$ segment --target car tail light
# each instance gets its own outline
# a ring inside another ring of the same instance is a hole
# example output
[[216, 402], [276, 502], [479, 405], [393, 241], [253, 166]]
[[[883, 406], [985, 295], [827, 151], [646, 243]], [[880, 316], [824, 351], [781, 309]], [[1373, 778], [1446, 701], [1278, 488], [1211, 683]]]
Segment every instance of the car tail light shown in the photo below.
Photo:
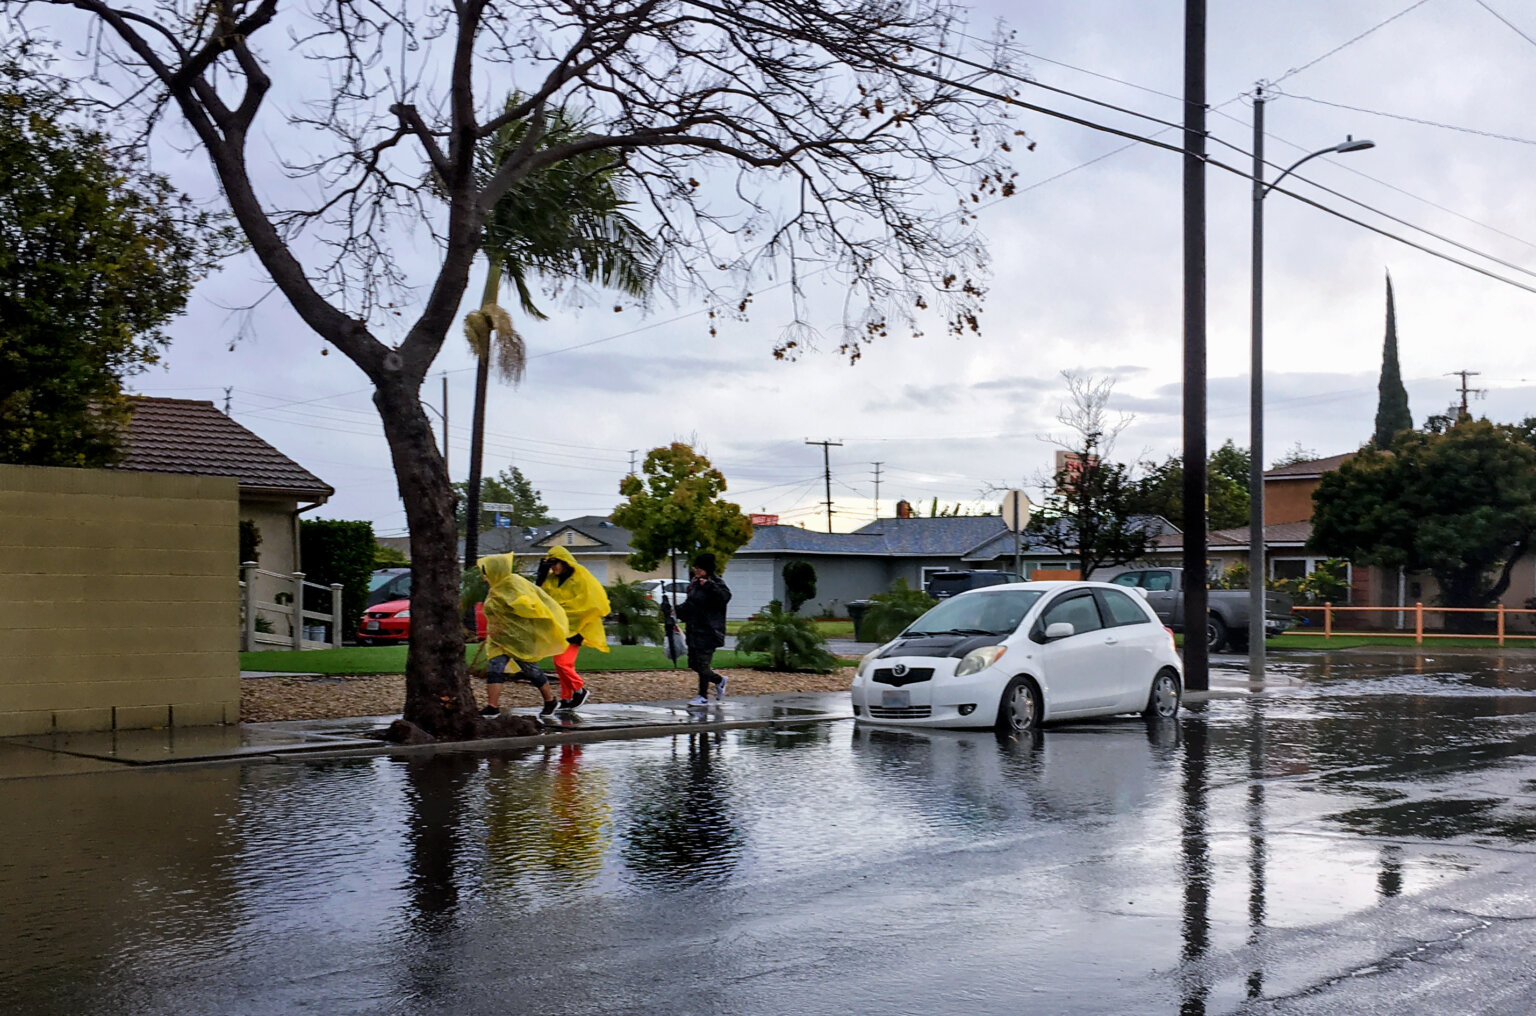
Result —
[[1171, 648], [1177, 651], [1177, 645], [1174, 631], [1169, 627], [1165, 627], [1165, 631], [1169, 638]]

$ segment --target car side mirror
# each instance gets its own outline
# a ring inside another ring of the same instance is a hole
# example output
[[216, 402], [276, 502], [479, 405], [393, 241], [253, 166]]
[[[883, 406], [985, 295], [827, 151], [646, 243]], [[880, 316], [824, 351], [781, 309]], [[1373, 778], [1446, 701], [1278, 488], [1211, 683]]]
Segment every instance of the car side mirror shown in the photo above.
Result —
[[1047, 626], [1045, 633], [1046, 640], [1054, 640], [1069, 637], [1075, 634], [1075, 627], [1069, 622], [1055, 622]]

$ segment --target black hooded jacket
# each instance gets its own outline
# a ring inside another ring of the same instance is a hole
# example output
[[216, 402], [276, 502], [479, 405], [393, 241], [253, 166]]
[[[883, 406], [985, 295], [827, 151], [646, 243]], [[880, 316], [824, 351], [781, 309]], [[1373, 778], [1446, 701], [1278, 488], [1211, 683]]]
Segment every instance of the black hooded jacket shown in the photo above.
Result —
[[690, 582], [686, 598], [677, 606], [676, 617], [686, 625], [686, 643], [691, 648], [715, 650], [724, 644], [726, 637], [726, 606], [731, 597], [731, 592], [724, 582], [713, 574], [701, 579], [695, 578]]

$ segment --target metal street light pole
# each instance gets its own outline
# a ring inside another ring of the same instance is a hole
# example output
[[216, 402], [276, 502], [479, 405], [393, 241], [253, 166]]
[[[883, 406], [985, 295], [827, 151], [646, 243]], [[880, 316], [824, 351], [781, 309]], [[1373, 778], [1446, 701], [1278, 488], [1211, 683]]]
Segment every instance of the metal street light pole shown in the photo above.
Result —
[[1267, 573], [1264, 522], [1263, 449], [1263, 201], [1268, 192], [1300, 165], [1321, 155], [1359, 151], [1374, 147], [1374, 142], [1346, 137], [1345, 142], [1310, 153], [1286, 168], [1272, 183], [1266, 184], [1263, 155], [1263, 117], [1265, 100], [1261, 84], [1255, 91], [1252, 188], [1251, 312], [1250, 471], [1249, 556], [1249, 625], [1248, 638], [1250, 679], [1262, 679], [1265, 663], [1265, 598]]

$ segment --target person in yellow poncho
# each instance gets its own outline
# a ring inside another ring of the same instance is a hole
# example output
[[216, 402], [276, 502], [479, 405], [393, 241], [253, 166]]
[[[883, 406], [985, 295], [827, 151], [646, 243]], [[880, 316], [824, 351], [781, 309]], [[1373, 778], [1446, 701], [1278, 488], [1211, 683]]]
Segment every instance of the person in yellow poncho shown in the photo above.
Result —
[[584, 681], [574, 668], [579, 649], [585, 646], [609, 653], [603, 619], [611, 610], [605, 588], [587, 568], [577, 563], [571, 553], [563, 547], [553, 547], [540, 563], [539, 586], [564, 608], [569, 628], [566, 648], [553, 660], [560, 685], [560, 711], [575, 711], [590, 697]]
[[485, 647], [487, 658], [487, 705], [482, 711], [483, 716], [499, 714], [502, 685], [508, 678], [508, 667], [516, 668], [512, 680], [525, 681], [538, 689], [544, 701], [540, 717], [551, 716], [558, 706], [558, 700], [549, 685], [549, 676], [532, 662], [565, 650], [568, 621], [564, 609], [538, 586], [515, 572], [513, 553], [481, 557], [477, 563], [489, 586], [484, 605], [487, 628]]

